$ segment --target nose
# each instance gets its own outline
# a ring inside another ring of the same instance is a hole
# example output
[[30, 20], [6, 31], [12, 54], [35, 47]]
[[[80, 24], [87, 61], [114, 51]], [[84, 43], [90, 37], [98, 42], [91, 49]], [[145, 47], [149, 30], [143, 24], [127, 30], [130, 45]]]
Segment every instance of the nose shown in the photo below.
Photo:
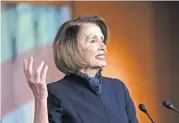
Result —
[[103, 50], [106, 54], [107, 51], [106, 46], [103, 41], [100, 41], [99, 44], [99, 50]]

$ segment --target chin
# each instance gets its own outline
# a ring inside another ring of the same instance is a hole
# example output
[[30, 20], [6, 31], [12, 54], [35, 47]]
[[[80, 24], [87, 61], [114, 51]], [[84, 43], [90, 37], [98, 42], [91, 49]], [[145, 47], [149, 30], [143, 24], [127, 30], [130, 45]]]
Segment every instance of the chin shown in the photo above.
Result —
[[107, 66], [107, 63], [105, 62], [103, 63], [101, 63], [97, 65], [99, 68], [102, 68]]

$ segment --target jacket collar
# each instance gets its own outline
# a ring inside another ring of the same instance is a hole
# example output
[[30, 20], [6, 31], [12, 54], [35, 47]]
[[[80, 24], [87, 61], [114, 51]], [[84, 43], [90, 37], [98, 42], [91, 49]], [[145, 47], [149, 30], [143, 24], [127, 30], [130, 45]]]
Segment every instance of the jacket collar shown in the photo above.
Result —
[[[101, 83], [102, 85], [101, 77], [102, 79], [101, 71], [99, 71], [96, 75], [95, 77], [90, 77], [86, 74], [82, 73], [79, 73], [79, 72], [75, 74], [66, 75], [64, 78], [65, 79], [71, 82], [70, 83], [70, 84], [74, 84], [80, 86], [85, 87], [89, 89], [95, 93], [95, 94], [99, 94], [101, 91]], [[98, 86], [99, 90], [96, 90], [98, 89], [94, 86]]]
[[101, 92], [100, 77], [99, 79], [98, 73], [94, 76], [96, 77], [90, 77], [88, 74], [80, 72], [77, 72], [76, 75], [80, 77], [85, 79], [86, 81], [90, 83], [93, 88], [99, 93]]

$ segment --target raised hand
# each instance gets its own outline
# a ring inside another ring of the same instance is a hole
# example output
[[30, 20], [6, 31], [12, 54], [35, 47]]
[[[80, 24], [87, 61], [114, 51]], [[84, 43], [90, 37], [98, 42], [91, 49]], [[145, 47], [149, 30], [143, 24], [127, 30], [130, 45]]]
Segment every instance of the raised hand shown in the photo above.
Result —
[[30, 58], [29, 59], [29, 60], [24, 59], [23, 64], [24, 71], [26, 78], [28, 84], [32, 91], [34, 95], [35, 100], [42, 100], [47, 99], [48, 94], [47, 91], [46, 74], [47, 76], [48, 67], [46, 64], [44, 67], [44, 62], [43, 60], [35, 71], [33, 69], [33, 57], [32, 57]]

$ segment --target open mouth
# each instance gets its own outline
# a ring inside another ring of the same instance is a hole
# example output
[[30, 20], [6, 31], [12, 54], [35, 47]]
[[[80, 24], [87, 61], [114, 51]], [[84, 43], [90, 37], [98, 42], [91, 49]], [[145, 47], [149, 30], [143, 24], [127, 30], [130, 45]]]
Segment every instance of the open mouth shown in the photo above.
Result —
[[104, 60], [105, 58], [105, 54], [99, 54], [101, 55], [97, 55], [96, 58], [100, 60]]

